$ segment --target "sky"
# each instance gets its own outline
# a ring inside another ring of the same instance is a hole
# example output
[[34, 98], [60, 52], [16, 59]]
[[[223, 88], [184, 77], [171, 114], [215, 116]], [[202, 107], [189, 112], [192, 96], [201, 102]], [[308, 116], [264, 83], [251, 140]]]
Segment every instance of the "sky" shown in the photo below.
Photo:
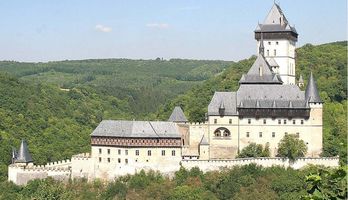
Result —
[[[166, 59], [177, 58], [213, 60], [231, 60], [236, 61], [252, 56], [256, 51], [256, 42], [253, 34], [258, 22], [262, 23], [273, 4], [274, 0], [177, 0], [173, 1], [167, 0], [33, 0], [1, 0], [0, 5], [0, 60], [12, 60], [26, 62], [42, 62], [62, 60], [73, 60], [103, 58], [153, 59], [160, 57]], [[299, 36], [298, 47], [307, 43], [318, 44], [336, 41], [347, 40], [347, 0], [276, 0], [282, 9], [291, 25], [295, 26]]]

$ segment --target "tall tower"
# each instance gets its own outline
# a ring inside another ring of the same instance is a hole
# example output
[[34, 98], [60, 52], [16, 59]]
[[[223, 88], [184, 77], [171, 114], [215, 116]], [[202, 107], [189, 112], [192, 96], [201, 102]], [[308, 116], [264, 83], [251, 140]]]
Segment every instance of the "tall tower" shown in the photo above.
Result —
[[255, 31], [255, 38], [257, 41], [257, 56], [260, 52], [261, 54], [259, 46], [263, 46], [263, 51], [264, 56], [268, 62], [272, 69], [273, 73], [279, 74], [284, 84], [295, 84], [295, 49], [298, 36], [295, 28], [289, 24], [279, 5], [274, 4], [263, 23], [258, 25]]

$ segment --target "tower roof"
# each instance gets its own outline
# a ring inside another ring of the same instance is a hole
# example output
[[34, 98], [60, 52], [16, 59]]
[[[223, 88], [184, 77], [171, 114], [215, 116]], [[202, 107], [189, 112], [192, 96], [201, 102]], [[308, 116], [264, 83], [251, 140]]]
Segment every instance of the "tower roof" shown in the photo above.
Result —
[[288, 25], [288, 21], [285, 16], [282, 10], [278, 4], [274, 3], [274, 4], [266, 17], [263, 24], [279, 24], [283, 26], [284, 26]]
[[209, 145], [209, 143], [205, 136], [206, 135], [203, 135], [201, 141], [200, 140], [200, 145]]
[[31, 155], [30, 155], [26, 141], [22, 139], [21, 143], [15, 163], [26, 163], [33, 162]]
[[267, 84], [282, 84], [282, 81], [277, 77], [273, 77], [278, 75], [274, 74], [273, 74], [268, 63], [265, 59], [263, 55], [259, 54], [259, 55], [249, 70], [247, 74], [243, 75], [239, 82], [241, 84], [260, 84], [258, 83]]
[[177, 122], [188, 122], [188, 121], [183, 111], [180, 106], [176, 106], [173, 111], [168, 120], [168, 121]]
[[312, 72], [311, 72], [309, 80], [306, 88], [305, 95], [306, 101], [307, 99], [309, 103], [321, 103], [322, 101], [319, 95], [319, 94], [316, 83], [315, 82]]

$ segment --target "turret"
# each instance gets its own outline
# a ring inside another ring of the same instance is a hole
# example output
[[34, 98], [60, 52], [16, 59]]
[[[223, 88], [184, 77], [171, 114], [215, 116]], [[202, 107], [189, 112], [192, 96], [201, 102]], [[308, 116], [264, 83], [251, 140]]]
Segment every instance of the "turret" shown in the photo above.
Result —
[[316, 103], [321, 104], [322, 102], [321, 98], [320, 98], [316, 83], [315, 82], [312, 72], [311, 73], [307, 85], [305, 93], [305, 97], [309, 104], [313, 103], [316, 104]]
[[177, 123], [184, 123], [188, 122], [188, 121], [183, 111], [180, 106], [176, 106], [173, 111], [168, 120], [169, 121]]
[[18, 152], [16, 156], [15, 154], [14, 163], [16, 163], [26, 165], [33, 162], [31, 155], [29, 152], [28, 147], [26, 141], [22, 139], [20, 147]]

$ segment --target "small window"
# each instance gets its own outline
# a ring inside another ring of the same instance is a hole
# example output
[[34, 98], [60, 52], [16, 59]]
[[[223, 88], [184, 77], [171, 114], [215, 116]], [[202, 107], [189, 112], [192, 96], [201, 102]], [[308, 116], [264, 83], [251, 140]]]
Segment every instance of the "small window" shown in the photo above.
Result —
[[121, 149], [118, 149], [118, 155], [121, 155]]
[[118, 163], [121, 163], [121, 159], [119, 157], [118, 159]]
[[304, 124], [304, 120], [301, 120], [301, 124]]
[[125, 159], [125, 164], [128, 164], [128, 159]]
[[99, 158], [99, 162], [102, 162], [102, 158], [100, 156]]
[[281, 124], [281, 120], [279, 118], [278, 123], [279, 124]]
[[285, 135], [288, 135], [287, 131], [286, 133], [285, 131]]
[[299, 139], [300, 134], [298, 131], [296, 134], [296, 135]]
[[269, 50], [267, 50], [267, 56], [269, 56]]
[[251, 124], [251, 119], [248, 119], [248, 124]]
[[250, 133], [248, 132], [246, 132], [246, 137], [249, 137]]
[[139, 150], [136, 150], [135, 152], [136, 156], [139, 156]]
[[175, 150], [172, 150], [172, 156], [175, 156]]
[[151, 156], [151, 150], [148, 150], [148, 156]]
[[125, 155], [128, 155], [128, 150], [125, 150]]
[[100, 147], [99, 149], [99, 154], [103, 153], [102, 152], [102, 149]]
[[276, 41], [276, 45], [280, 44], [278, 43], [280, 42]]
[[259, 132], [259, 137], [262, 137], [262, 132]]
[[217, 124], [217, 119], [214, 119], [214, 124]]
[[107, 158], [108, 163], [110, 163], [110, 158]]
[[163, 155], [161, 156], [165, 156], [165, 150], [162, 150], [161, 154]]
[[269, 40], [268, 44], [271, 45], [271, 42]]
[[232, 124], [232, 119], [229, 119], [229, 124]]
[[293, 120], [293, 124], [296, 124], [296, 120]]
[[274, 139], [275, 135], [275, 132], [272, 132], [272, 136]]
[[266, 119], [263, 119], [263, 124], [266, 124]]
[[110, 154], [110, 149], [107, 149], [107, 153]]
[[284, 124], [287, 124], [287, 120], [284, 120]]
[[276, 54], [276, 50], [274, 50], [274, 56], [278, 55]]

